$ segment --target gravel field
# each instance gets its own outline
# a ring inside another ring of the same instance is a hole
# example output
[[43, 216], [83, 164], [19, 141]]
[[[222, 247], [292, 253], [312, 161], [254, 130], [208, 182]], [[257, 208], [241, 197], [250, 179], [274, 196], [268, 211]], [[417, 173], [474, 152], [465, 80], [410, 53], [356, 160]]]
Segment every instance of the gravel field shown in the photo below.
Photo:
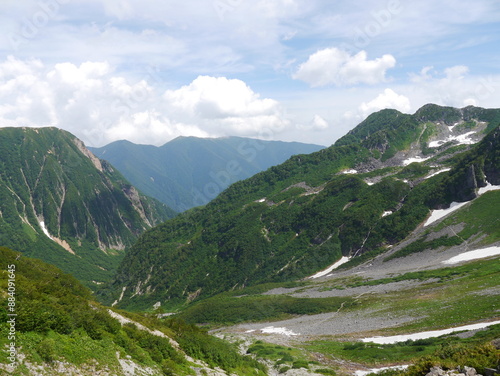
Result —
[[[358, 307], [354, 310], [345, 309], [341, 307], [338, 311], [307, 316], [302, 316], [276, 322], [258, 323], [246, 323], [216, 330], [213, 334], [235, 336], [244, 339], [249, 342], [259, 339], [268, 342], [286, 346], [293, 346], [308, 341], [335, 336], [341, 336], [345, 339], [354, 340], [381, 335], [381, 331], [388, 328], [395, 328], [402, 325], [423, 318], [414, 316], [409, 311], [403, 316]], [[379, 256], [367, 263], [348, 269], [333, 270], [329, 275], [308, 281], [318, 282], [309, 286], [288, 289], [280, 288], [271, 290], [265, 293], [272, 295], [284, 294], [296, 297], [318, 298], [331, 297], [348, 297], [359, 298], [368, 294], [390, 299], [391, 294], [421, 286], [437, 281], [432, 279], [426, 281], [408, 280], [370, 286], [348, 287], [335, 288], [335, 280], [347, 277], [357, 276], [372, 280], [393, 277], [410, 272], [448, 267], [453, 267], [461, 264], [449, 265], [442, 264], [446, 260], [479, 247], [465, 243], [459, 246], [452, 247], [444, 251], [437, 249], [416, 253], [406, 257], [384, 262], [383, 259], [405, 246], [409, 243], [404, 241], [389, 252]], [[342, 367], [346, 373], [352, 374], [356, 371], [366, 367], [352, 363], [346, 364]], [[305, 370], [290, 370], [285, 376], [315, 375], [316, 374]], [[492, 295], [498, 295], [499, 287], [482, 291], [477, 294]], [[451, 237], [455, 229], [448, 228], [441, 231], [437, 236], [449, 232]], [[460, 335], [466, 336], [471, 334], [464, 333]], [[497, 261], [499, 256], [494, 256]]]
[[[409, 315], [402, 317], [391, 315], [389, 316], [381, 312], [358, 309], [351, 311], [341, 309], [337, 312], [324, 313], [316, 315], [302, 316], [270, 323], [246, 323], [223, 329], [220, 331], [262, 337], [271, 342], [274, 337], [288, 337], [286, 342], [292, 341], [306, 341], [321, 336], [335, 336], [340, 335], [352, 338], [361, 338], [369, 333], [375, 333], [383, 329], [396, 327], [421, 318]], [[438, 250], [429, 250], [386, 262], [382, 261], [388, 254], [381, 255], [370, 262], [347, 270], [333, 271], [330, 275], [316, 279], [319, 283], [334, 279], [356, 275], [369, 279], [380, 279], [398, 275], [413, 271], [441, 268], [446, 266], [441, 262], [469, 250], [467, 246], [462, 245], [450, 248], [444, 252]], [[366, 286], [338, 289], [333, 288], [328, 290], [322, 285], [313, 285], [309, 287], [300, 287], [289, 289], [281, 288], [270, 290], [265, 294], [285, 294], [296, 297], [318, 298], [329, 297], [360, 297], [367, 294], [380, 295], [382, 300], [388, 293], [401, 291], [436, 281], [428, 280], [426, 281], [403, 281], [371, 286]], [[262, 329], [270, 327], [283, 328], [294, 333], [296, 335], [288, 335], [276, 333], [261, 333]], [[486, 291], [483, 293], [495, 295], [499, 289], [492, 291]], [[404, 244], [394, 249], [395, 251], [405, 245]]]

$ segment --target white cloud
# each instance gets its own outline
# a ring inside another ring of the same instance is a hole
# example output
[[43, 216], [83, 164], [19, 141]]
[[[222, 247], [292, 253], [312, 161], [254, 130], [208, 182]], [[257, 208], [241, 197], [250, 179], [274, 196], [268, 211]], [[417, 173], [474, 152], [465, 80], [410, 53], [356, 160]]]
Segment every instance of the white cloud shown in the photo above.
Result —
[[296, 126], [297, 129], [301, 131], [323, 131], [328, 129], [329, 125], [327, 121], [322, 117], [321, 116], [316, 114], [310, 123], [306, 125], [298, 124]]
[[262, 98], [242, 81], [223, 77], [200, 76], [191, 83], [176, 90], [168, 90], [162, 94], [154, 81], [142, 80], [135, 82], [116, 74], [112, 65], [107, 62], [85, 62], [81, 64], [60, 63], [48, 68], [37, 60], [23, 61], [10, 57], [0, 64], [0, 126], [56, 126], [70, 131], [89, 145], [100, 146], [118, 139], [128, 139], [133, 142], [160, 145], [180, 135], [187, 136], [209, 137], [235, 135], [269, 138], [287, 128], [290, 123], [279, 103], [273, 99]]
[[402, 112], [407, 112], [411, 109], [410, 100], [406, 96], [398, 94], [391, 89], [387, 88], [373, 100], [367, 103], [363, 102], [360, 106], [359, 109], [362, 114], [363, 118], [376, 111], [387, 108], [396, 109]]
[[191, 83], [176, 90], [169, 90], [164, 95], [165, 102], [179, 117], [194, 123], [201, 123], [214, 134], [222, 136], [232, 134], [251, 136], [257, 136], [262, 132], [279, 132], [289, 125], [278, 102], [268, 98], [261, 99], [259, 95], [251, 90], [243, 81], [236, 79], [228, 79], [223, 77], [200, 76]]
[[386, 80], [385, 75], [387, 70], [394, 67], [396, 62], [395, 58], [391, 55], [384, 55], [380, 58], [373, 60], [367, 60], [367, 55], [364, 50], [352, 56], [348, 52], [335, 48], [327, 48], [312, 54], [306, 62], [300, 65], [293, 78], [304, 81], [314, 87], [330, 85], [342, 86], [347, 85], [353, 85], [361, 83], [368, 84], [375, 84]]
[[472, 105], [486, 107], [497, 107], [495, 94], [500, 90], [500, 77], [497, 75], [472, 75], [468, 66], [460, 65], [445, 68], [441, 71], [436, 70], [431, 67], [424, 67], [419, 74], [410, 74], [410, 82], [418, 84], [411, 88], [412, 96], [416, 99], [414, 102], [420, 104], [431, 103], [435, 103], [448, 106], [461, 107]]

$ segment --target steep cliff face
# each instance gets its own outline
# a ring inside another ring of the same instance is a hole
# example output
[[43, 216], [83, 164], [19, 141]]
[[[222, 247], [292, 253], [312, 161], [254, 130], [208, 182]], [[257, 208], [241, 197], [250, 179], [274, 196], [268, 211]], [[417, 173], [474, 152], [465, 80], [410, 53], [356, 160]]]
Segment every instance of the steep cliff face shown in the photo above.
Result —
[[102, 162], [87, 149], [82, 142], [67, 132], [54, 128], [2, 128], [0, 134], [0, 243], [4, 245], [51, 262], [81, 277], [92, 274], [86, 269], [110, 270], [117, 261], [113, 260], [145, 230], [172, 216], [173, 212], [161, 203], [141, 195], [116, 171], [106, 162]]

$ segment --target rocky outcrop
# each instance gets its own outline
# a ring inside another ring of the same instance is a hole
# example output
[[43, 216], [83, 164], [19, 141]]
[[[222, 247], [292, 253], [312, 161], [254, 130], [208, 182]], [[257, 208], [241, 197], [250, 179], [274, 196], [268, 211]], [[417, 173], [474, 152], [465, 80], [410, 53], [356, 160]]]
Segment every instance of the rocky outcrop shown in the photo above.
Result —
[[[483, 376], [477, 372], [475, 368], [465, 366], [450, 370], [444, 370], [440, 367], [436, 366], [430, 369], [426, 376]], [[485, 376], [494, 376], [500, 374], [500, 368], [495, 369], [491, 368], [485, 368], [484, 373]]]
[[448, 370], [444, 370], [440, 367], [436, 366], [431, 368], [429, 373], [426, 374], [426, 376], [481, 376], [474, 368], [465, 366], [463, 367], [459, 367], [456, 369]]

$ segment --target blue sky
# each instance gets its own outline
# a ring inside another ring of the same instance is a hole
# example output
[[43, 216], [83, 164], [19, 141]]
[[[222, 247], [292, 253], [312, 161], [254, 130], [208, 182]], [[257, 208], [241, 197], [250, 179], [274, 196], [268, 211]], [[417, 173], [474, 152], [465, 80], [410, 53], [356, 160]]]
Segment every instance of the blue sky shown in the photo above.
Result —
[[0, 4], [0, 126], [55, 126], [68, 130], [91, 146], [100, 146], [121, 138], [139, 143], [160, 145], [178, 136], [218, 137], [232, 135], [330, 145], [374, 111], [384, 108], [394, 108], [410, 114], [426, 103], [463, 107], [469, 105], [500, 108], [500, 2], [493, 0], [462, 1], [398, 0], [379, 1], [273, 0], [192, 0], [188, 1], [152, 0], [3, 0]]

